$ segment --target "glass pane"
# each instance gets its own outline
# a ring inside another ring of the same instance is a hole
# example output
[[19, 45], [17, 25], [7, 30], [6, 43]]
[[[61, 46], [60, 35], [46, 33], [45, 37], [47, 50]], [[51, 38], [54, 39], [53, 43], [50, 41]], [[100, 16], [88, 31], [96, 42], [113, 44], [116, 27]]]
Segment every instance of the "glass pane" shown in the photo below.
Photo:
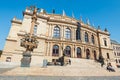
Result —
[[52, 35], [56, 38], [59, 38], [60, 36], [60, 31], [59, 27], [55, 27], [54, 30], [54, 35]]
[[34, 28], [34, 34], [37, 34], [37, 25], [35, 25]]

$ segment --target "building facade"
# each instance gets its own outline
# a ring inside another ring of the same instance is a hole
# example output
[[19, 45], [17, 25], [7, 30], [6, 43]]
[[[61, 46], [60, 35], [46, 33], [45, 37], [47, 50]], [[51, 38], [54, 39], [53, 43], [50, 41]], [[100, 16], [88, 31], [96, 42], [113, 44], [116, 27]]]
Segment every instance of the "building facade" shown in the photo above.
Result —
[[116, 42], [118, 41], [112, 40], [111, 41], [111, 45], [112, 43], [114, 57], [115, 63], [116, 65], [120, 65], [120, 43]]
[[[93, 28], [93, 27], [88, 24], [86, 24], [79, 20], [69, 17], [65, 15], [51, 14], [45, 13], [42, 9], [37, 15], [37, 21], [35, 24], [34, 29], [34, 33], [37, 37], [37, 39], [39, 42], [38, 46], [32, 53], [32, 59], [33, 63], [37, 62], [37, 60], [40, 61], [44, 58], [51, 59], [60, 57], [65, 53], [67, 57], [74, 58], [93, 59], [95, 60], [99, 58], [100, 54], [101, 55], [105, 58], [105, 61], [109, 56], [109, 60], [113, 60], [112, 47], [111, 48], [110, 36], [109, 32], [106, 30], [103, 31], [98, 28], [98, 29]], [[6, 43], [4, 47], [3, 54], [2, 56], [3, 60], [10, 59], [11, 59], [11, 62], [15, 61], [18, 62], [21, 60], [23, 51], [25, 51], [25, 49], [24, 48], [20, 46], [20, 41], [24, 34], [30, 32], [31, 22], [32, 11], [28, 9], [26, 9], [23, 13], [24, 17], [23, 20], [18, 20], [17, 18], [13, 18], [13, 19], [11, 22], [11, 28], [7, 38], [6, 39]]]

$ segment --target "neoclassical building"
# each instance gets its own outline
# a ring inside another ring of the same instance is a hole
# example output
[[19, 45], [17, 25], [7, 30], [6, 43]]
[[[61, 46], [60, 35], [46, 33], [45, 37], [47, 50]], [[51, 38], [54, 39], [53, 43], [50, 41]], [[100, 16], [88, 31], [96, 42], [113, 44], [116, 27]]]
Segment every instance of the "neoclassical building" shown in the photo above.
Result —
[[[111, 44], [110, 39], [110, 35], [108, 31], [105, 29], [103, 32], [99, 27], [98, 29], [94, 28], [88, 24], [86, 24], [79, 20], [69, 17], [65, 15], [53, 14], [54, 13], [50, 14], [46, 13], [42, 8], [41, 12], [37, 13], [37, 21], [35, 24], [34, 29], [34, 33], [37, 37], [37, 39], [39, 42], [38, 46], [32, 53], [32, 61], [35, 62], [41, 62], [42, 59], [46, 58], [48, 59], [57, 58], [63, 55], [64, 52], [68, 57], [73, 58], [94, 59], [92, 60], [94, 60], [98, 59], [101, 54], [105, 59], [106, 60], [109, 56], [109, 60], [113, 61], [113, 56]], [[30, 32], [31, 22], [32, 11], [27, 8], [23, 13], [23, 20], [18, 20], [15, 16], [11, 22], [11, 26], [10, 31], [7, 38], [6, 37], [6, 42], [4, 48], [2, 57], [4, 59], [2, 60], [11, 59], [11, 63], [13, 61], [20, 62], [20, 59], [21, 61], [23, 51], [26, 49], [20, 46], [20, 41], [24, 34]]]
[[114, 59], [116, 64], [120, 65], [120, 43], [119, 43], [116, 41], [115, 40], [111, 40], [111, 42], [113, 49]]

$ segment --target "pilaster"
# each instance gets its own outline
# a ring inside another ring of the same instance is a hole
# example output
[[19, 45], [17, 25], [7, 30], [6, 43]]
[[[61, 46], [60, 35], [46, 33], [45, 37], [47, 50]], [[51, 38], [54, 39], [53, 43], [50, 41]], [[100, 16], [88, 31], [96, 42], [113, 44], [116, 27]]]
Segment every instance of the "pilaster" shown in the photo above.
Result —
[[60, 53], [59, 57], [63, 56], [64, 44], [62, 42], [60, 45]]
[[83, 52], [83, 58], [86, 58], [86, 47], [84, 46], [82, 50]]
[[52, 40], [53, 35], [53, 31], [54, 29], [52, 24], [51, 29], [51, 36], [50, 34], [51, 38]]
[[47, 44], [47, 48], [46, 51], [47, 49], [46, 54], [47, 52], [46, 56], [49, 56], [49, 52], [50, 46], [49, 41]]
[[75, 56], [75, 46], [73, 44], [71, 47], [71, 57], [74, 58]]
[[84, 33], [85, 33], [82, 29], [81, 31], [81, 38], [82, 42], [85, 42], [85, 40]]
[[49, 56], [52, 56], [52, 51], [53, 45], [52, 47], [52, 42], [50, 42], [49, 52]]
[[74, 49], [75, 47], [74, 52], [74, 58], [77, 58], [77, 48], [75, 44]]

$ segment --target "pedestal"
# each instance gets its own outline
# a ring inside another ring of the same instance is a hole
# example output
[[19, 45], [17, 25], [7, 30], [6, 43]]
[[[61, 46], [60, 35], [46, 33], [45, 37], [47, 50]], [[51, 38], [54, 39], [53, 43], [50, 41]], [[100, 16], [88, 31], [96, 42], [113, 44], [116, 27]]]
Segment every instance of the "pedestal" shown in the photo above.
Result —
[[26, 51], [24, 52], [23, 53], [23, 58], [21, 60], [21, 67], [30, 67], [31, 57], [31, 52], [30, 51]]
[[43, 67], [46, 68], [47, 67], [47, 63], [48, 63], [47, 59], [44, 59], [43, 62]]

